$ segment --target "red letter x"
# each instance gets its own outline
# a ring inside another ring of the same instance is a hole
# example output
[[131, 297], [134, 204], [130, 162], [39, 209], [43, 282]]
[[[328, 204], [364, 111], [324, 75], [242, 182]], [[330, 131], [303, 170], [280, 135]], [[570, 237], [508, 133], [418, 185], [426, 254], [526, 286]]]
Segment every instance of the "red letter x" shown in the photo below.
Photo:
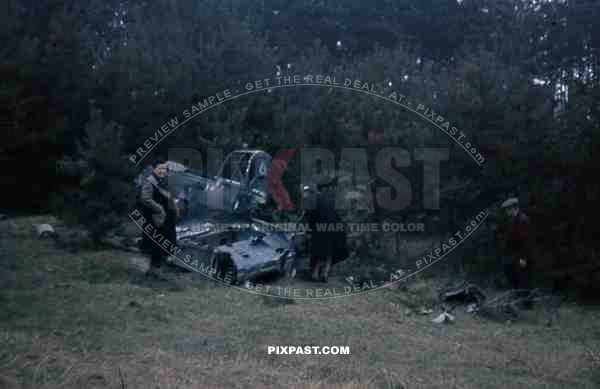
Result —
[[294, 211], [295, 208], [290, 198], [281, 181], [281, 177], [284, 173], [295, 152], [295, 148], [289, 149], [279, 149], [272, 161], [263, 178], [263, 181], [279, 210]]

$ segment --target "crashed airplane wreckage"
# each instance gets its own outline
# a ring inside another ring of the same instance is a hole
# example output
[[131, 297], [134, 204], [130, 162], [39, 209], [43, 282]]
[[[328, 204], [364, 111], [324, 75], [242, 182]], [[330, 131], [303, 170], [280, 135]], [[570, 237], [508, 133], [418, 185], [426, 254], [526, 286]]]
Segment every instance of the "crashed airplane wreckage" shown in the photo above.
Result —
[[[181, 251], [176, 256], [184, 262], [178, 261], [174, 262], [179, 266], [192, 270], [197, 270], [208, 275], [212, 275], [219, 279], [232, 284], [237, 284], [258, 278], [267, 274], [275, 274], [291, 276], [295, 276], [297, 254], [295, 247], [295, 238], [297, 234], [282, 232], [272, 232], [264, 233], [259, 225], [265, 222], [254, 219], [250, 225], [250, 229], [246, 230], [234, 225], [229, 230], [213, 229], [211, 225], [205, 225], [206, 231], [202, 233], [186, 234], [185, 228], [178, 232], [178, 247]], [[197, 261], [195, 266], [187, 265], [193, 261]]]
[[[296, 272], [296, 244], [305, 235], [301, 232], [289, 232], [278, 230], [277, 226], [267, 221], [252, 216], [269, 214], [273, 211], [272, 202], [264, 185], [263, 178], [272, 159], [270, 155], [263, 150], [235, 150], [226, 157], [216, 176], [209, 178], [199, 172], [188, 169], [174, 169], [170, 171], [168, 179], [169, 191], [180, 194], [184, 212], [176, 227], [178, 254], [174, 264], [189, 270], [201, 271], [232, 284], [237, 284], [269, 274], [276, 273], [283, 275], [294, 276]], [[215, 201], [222, 205], [218, 211], [210, 207]]]

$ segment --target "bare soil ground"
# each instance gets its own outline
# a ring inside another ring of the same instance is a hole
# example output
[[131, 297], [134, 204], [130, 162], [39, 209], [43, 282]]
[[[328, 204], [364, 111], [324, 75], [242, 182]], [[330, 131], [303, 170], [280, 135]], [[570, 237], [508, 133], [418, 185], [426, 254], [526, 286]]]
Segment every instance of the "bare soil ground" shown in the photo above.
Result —
[[[433, 316], [417, 315], [406, 309], [431, 302], [431, 281], [415, 280], [404, 290], [385, 290], [344, 298], [278, 304], [270, 299], [212, 283], [191, 273], [166, 273], [164, 281], [146, 281], [143, 275], [144, 260], [135, 254], [113, 250], [69, 252], [57, 249], [52, 242], [31, 237], [27, 227], [32, 220], [0, 221], [0, 388], [412, 388], [600, 388], [600, 311], [566, 302], [560, 309], [557, 321], [550, 328], [544, 325], [544, 315], [535, 309], [521, 321], [510, 324], [485, 319], [457, 310], [455, 324], [437, 325], [430, 322]], [[267, 346], [335, 346], [349, 346], [350, 355], [268, 355]]]

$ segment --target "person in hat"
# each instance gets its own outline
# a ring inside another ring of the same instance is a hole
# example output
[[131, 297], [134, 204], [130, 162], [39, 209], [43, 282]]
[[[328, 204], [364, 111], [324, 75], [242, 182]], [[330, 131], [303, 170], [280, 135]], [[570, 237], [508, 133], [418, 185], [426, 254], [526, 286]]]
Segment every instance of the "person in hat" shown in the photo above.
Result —
[[531, 224], [528, 216], [520, 209], [518, 199], [513, 197], [508, 199], [502, 203], [501, 208], [503, 218], [502, 219], [498, 229], [500, 248], [506, 275], [511, 287], [526, 290], [531, 288], [531, 282], [533, 262], [533, 235], [531, 229]]

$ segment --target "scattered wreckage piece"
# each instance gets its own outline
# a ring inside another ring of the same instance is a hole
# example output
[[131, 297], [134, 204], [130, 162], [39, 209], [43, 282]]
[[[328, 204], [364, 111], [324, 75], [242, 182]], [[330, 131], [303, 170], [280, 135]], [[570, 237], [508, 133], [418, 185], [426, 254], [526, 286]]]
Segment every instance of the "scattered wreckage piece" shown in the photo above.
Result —
[[50, 238], [56, 236], [56, 233], [52, 225], [43, 223], [45, 224], [34, 224], [33, 226], [36, 232], [38, 238], [43, 239]]
[[431, 320], [432, 323], [437, 324], [447, 324], [452, 323], [455, 321], [455, 317], [451, 314], [447, 312], [443, 312], [437, 317]]
[[546, 289], [537, 288], [532, 290], [522, 289], [513, 289], [503, 293], [488, 301], [481, 305], [479, 309], [479, 313], [489, 318], [510, 319], [518, 319], [522, 317], [523, 310], [531, 309], [536, 304], [542, 304], [548, 316], [546, 325], [550, 326], [557, 316], [559, 307], [562, 301], [562, 297], [557, 295]]
[[[534, 304], [541, 304], [545, 310], [548, 317], [546, 321], [546, 326], [551, 326], [557, 316], [558, 308], [562, 300], [560, 296], [553, 294], [551, 290], [543, 289], [515, 289], [504, 292], [492, 298], [487, 298], [485, 293], [476, 285], [466, 281], [462, 281], [454, 286], [443, 288], [439, 293], [439, 298], [442, 303], [443, 314], [434, 320], [442, 321], [442, 315], [452, 313], [457, 306], [464, 306], [467, 313], [477, 314], [490, 319], [497, 319], [501, 321], [518, 319], [523, 316], [523, 311], [532, 308]], [[446, 303], [454, 303], [449, 305]]]
[[52, 216], [37, 216], [35, 221], [43, 221], [40, 223], [26, 221], [25, 223], [9, 221], [6, 227], [10, 232], [16, 236], [30, 236], [51, 242], [58, 248], [74, 252], [81, 249], [87, 249], [95, 247], [97, 242], [93, 238], [91, 232], [83, 226], [72, 225], [64, 223], [63, 221]]
[[450, 307], [445, 309], [445, 311], [452, 312], [458, 305], [462, 305], [464, 304], [468, 313], [477, 312], [486, 299], [486, 295], [477, 285], [464, 281], [456, 285], [444, 288], [439, 293], [439, 299], [444, 303], [455, 303]]
[[422, 307], [416, 312], [419, 314], [424, 316], [429, 315], [433, 313], [433, 309], [428, 308], [424, 307]]

